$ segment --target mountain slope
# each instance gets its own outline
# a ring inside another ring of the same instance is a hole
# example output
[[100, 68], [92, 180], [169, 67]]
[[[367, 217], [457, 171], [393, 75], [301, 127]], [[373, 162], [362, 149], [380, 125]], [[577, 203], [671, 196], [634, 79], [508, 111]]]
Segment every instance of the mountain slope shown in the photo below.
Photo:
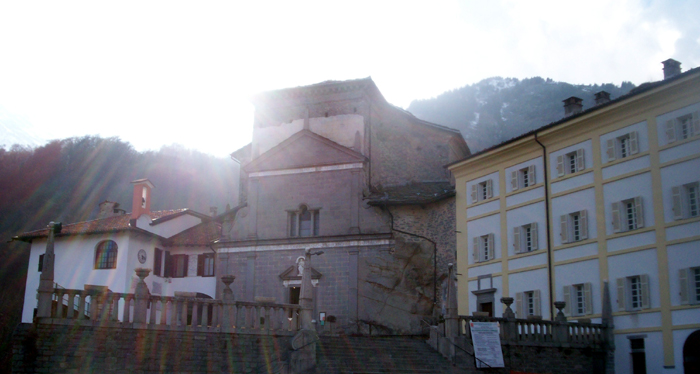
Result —
[[627, 93], [636, 86], [629, 82], [623, 82], [619, 87], [613, 84], [575, 85], [537, 77], [520, 80], [513, 78], [492, 77], [480, 82], [444, 93], [435, 98], [413, 101], [408, 108], [416, 117], [460, 130], [465, 138], [473, 153], [560, 119], [565, 115], [562, 100], [572, 96], [583, 98], [584, 110], [594, 105], [594, 93], [601, 91], [608, 91], [613, 99]]

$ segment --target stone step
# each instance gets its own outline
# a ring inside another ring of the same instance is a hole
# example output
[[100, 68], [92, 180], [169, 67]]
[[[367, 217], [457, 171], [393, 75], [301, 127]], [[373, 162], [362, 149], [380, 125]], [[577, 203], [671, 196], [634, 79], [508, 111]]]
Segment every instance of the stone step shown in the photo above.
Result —
[[444, 358], [430, 347], [422, 337], [347, 337], [321, 337], [317, 347], [317, 373], [340, 374], [359, 374], [392, 373], [403, 374], [414, 373], [418, 374], [439, 373], [457, 373], [456, 369]]

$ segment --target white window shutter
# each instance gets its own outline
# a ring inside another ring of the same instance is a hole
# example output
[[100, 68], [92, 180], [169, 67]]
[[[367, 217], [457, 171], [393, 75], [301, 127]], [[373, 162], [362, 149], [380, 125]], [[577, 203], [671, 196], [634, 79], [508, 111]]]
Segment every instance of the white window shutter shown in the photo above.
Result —
[[631, 153], [631, 155], [639, 153], [638, 134], [635, 130], [629, 133], [630, 155]]
[[513, 191], [517, 190], [519, 186], [518, 179], [518, 172], [519, 171], [515, 170], [511, 172], [511, 183], [512, 191]]
[[646, 309], [650, 308], [650, 299], [649, 280], [649, 276], [643, 273], [640, 277], [641, 299], [641, 305], [642, 309]]
[[695, 135], [699, 135], [700, 133], [700, 111], [696, 111], [692, 113], [692, 134]]
[[616, 139], [612, 138], [614, 139], [608, 139], [606, 142], [606, 148], [607, 160], [608, 162], [613, 161], [616, 159], [616, 154], [615, 147]]
[[516, 293], [516, 308], [517, 318], [525, 318], [525, 316], [523, 312], [524, 308], [523, 298], [523, 294], [523, 292]]
[[568, 242], [568, 215], [561, 215], [560, 218], [560, 233], [562, 245], [563, 244]]
[[489, 260], [491, 260], [495, 258], [495, 248], [494, 234], [491, 233], [490, 235], [489, 233], [487, 239], [489, 243], [488, 248], [489, 254], [488, 252]]
[[580, 239], [583, 240], [588, 239], [588, 229], [587, 214], [587, 210], [583, 210], [579, 212], [579, 222]]
[[491, 179], [489, 179], [486, 181], [487, 197], [488, 198], [492, 198], [493, 196], [493, 184]]
[[680, 294], [681, 304], [685, 305], [690, 303], [689, 286], [689, 268], [679, 269], [679, 276]]
[[635, 212], [636, 228], [640, 228], [644, 227], [644, 213], [643, 208], [642, 197], [636, 197], [634, 198], [635, 208]]
[[538, 237], [537, 224], [538, 223], [534, 222], [530, 224], [531, 232], [531, 246], [533, 251], [537, 250], [538, 248]]
[[541, 290], [534, 290], [533, 293], [534, 314], [535, 315], [540, 316], [542, 315], [541, 310], [540, 291]]
[[665, 122], [665, 132], [667, 140], [667, 143], [671, 143], [676, 141], [676, 137], [675, 120], [672, 119]]
[[557, 175], [560, 177], [564, 175], [564, 155], [559, 155], [558, 157], [557, 155], [556, 165]]
[[625, 295], [626, 297], [626, 278], [618, 278], [617, 281], [617, 299], [618, 311], [622, 311], [626, 310]]
[[478, 183], [476, 183], [471, 186], [471, 203], [473, 204], [477, 202], [478, 202], [478, 187], [479, 187]]
[[684, 218], [682, 206], [682, 191], [680, 186], [672, 187], [672, 205], [673, 215], [675, 220], [679, 220]]
[[576, 152], [576, 169], [577, 171], [581, 171], [585, 169], [585, 164], [584, 149], [578, 149]]
[[474, 263], [480, 262], [480, 237], [474, 237], [473, 240], [473, 257]]
[[572, 316], [571, 309], [572, 309], [573, 299], [571, 295], [571, 286], [564, 286], [563, 289], [563, 296], [565, 304], [564, 313], [567, 316]]
[[530, 185], [534, 185], [538, 183], [537, 182], [535, 170], [535, 165], [530, 165], [528, 168], [528, 176]]
[[620, 204], [619, 202], [616, 202], [612, 203], [612, 222], [613, 232], [616, 233], [620, 232]]
[[513, 241], [514, 253], [516, 254], [520, 253], [521, 249], [521, 227], [514, 227], [513, 232]]
[[593, 314], [592, 301], [592, 287], [591, 283], [584, 283], [584, 296], [585, 314], [588, 315]]

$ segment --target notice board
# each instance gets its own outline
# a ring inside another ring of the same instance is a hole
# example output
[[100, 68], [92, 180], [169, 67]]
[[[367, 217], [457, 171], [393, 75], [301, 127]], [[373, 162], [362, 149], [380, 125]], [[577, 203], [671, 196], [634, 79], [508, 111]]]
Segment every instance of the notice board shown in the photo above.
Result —
[[500, 338], [500, 328], [498, 322], [470, 322], [470, 328], [475, 357], [477, 358], [476, 363], [476, 368], [504, 368], [504, 362]]

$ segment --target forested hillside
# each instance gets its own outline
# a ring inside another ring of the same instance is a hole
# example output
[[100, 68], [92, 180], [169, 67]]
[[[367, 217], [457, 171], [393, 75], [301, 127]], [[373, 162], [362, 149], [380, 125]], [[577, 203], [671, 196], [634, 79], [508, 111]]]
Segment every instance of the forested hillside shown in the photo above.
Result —
[[216, 206], [221, 213], [227, 204], [237, 206], [237, 163], [230, 159], [220, 159], [179, 146], [165, 147], [158, 151], [136, 152], [130, 144], [115, 138], [105, 139], [91, 136], [53, 141], [44, 146], [34, 148], [14, 146], [8, 150], [0, 147], [0, 285], [0, 372], [9, 371], [10, 337], [14, 328], [20, 321], [29, 246], [18, 242], [7, 243], [12, 237], [27, 231], [45, 227], [51, 220], [69, 223], [96, 218], [98, 203], [107, 200], [119, 202], [127, 212], [131, 211], [132, 186], [129, 181], [141, 178], [149, 178], [155, 186], [152, 198], [152, 210], [189, 208], [208, 215], [210, 206]]
[[513, 78], [492, 77], [478, 83], [450, 91], [431, 99], [413, 101], [407, 110], [417, 117], [428, 121], [458, 129], [461, 131], [473, 153], [560, 119], [564, 116], [564, 112], [562, 100], [572, 96], [583, 98], [584, 110], [594, 105], [594, 94], [603, 90], [609, 92], [614, 99], [627, 93], [636, 86], [629, 82], [623, 82], [619, 87], [613, 84], [575, 85], [537, 77], [520, 80]]

